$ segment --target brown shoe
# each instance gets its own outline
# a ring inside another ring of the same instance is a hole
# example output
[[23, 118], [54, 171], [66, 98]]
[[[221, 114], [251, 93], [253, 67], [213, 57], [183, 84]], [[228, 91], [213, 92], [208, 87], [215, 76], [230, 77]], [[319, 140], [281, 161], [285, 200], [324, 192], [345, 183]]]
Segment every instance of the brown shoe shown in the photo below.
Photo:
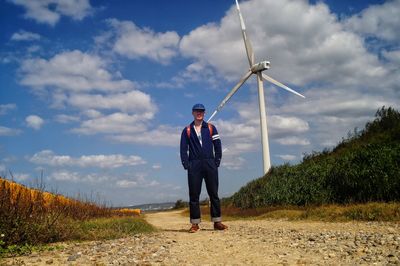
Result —
[[194, 233], [200, 230], [199, 225], [197, 224], [192, 224], [191, 228], [189, 229], [189, 233]]
[[229, 227], [225, 225], [220, 222], [215, 222], [214, 225], [214, 230], [225, 230]]

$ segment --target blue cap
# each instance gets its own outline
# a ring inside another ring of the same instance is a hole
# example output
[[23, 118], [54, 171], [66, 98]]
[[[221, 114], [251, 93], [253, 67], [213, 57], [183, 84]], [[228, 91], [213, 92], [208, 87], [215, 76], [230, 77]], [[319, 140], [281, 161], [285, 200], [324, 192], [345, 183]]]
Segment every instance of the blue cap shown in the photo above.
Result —
[[205, 108], [203, 104], [198, 103], [196, 104], [192, 107], [192, 111], [197, 110], [201, 110], [205, 111]]

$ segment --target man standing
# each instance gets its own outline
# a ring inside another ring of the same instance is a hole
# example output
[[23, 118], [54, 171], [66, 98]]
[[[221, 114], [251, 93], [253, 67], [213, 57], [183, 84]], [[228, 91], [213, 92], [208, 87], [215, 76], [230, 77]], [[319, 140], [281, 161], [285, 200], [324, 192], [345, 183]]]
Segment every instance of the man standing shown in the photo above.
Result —
[[192, 114], [195, 120], [182, 131], [180, 146], [180, 154], [182, 163], [185, 170], [188, 170], [188, 176], [190, 217], [190, 221], [192, 225], [189, 232], [193, 233], [198, 231], [201, 218], [199, 199], [201, 192], [202, 181], [204, 177], [207, 191], [211, 202], [210, 212], [215, 231], [216, 230], [224, 230], [228, 227], [221, 223], [221, 212], [220, 201], [218, 195], [218, 169], [222, 156], [221, 141], [215, 126], [204, 121], [205, 108], [203, 104], [195, 104], [192, 109]]

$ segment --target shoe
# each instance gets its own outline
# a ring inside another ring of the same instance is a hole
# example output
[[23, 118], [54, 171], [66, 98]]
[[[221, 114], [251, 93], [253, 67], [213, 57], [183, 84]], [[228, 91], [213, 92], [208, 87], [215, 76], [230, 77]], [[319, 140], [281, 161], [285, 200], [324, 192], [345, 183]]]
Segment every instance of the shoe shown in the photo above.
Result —
[[220, 222], [215, 222], [214, 225], [214, 230], [225, 230], [229, 227], [225, 225]]
[[194, 233], [200, 230], [199, 225], [197, 224], [192, 224], [191, 228], [189, 229], [189, 233]]

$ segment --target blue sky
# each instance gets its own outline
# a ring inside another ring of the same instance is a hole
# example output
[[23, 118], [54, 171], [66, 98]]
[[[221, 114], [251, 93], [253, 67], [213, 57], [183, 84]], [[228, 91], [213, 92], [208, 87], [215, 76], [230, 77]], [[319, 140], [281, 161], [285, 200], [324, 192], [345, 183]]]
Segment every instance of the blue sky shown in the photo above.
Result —
[[[116, 206], [187, 199], [187, 178], [179, 160], [179, 140], [182, 129], [192, 121], [191, 108], [194, 103], [204, 103], [209, 115], [248, 69], [238, 18], [233, 1], [166, 1], [9, 0], [0, 2], [1, 43], [0, 56], [0, 174], [21, 183], [32, 185], [42, 173], [46, 189], [70, 196], [86, 195]], [[300, 1], [251, 0], [240, 2], [249, 37], [253, 45], [257, 61], [268, 60], [272, 63], [267, 74], [305, 95], [305, 100], [269, 84], [265, 85], [265, 92], [272, 165], [299, 163], [304, 154], [332, 147], [356, 127], [361, 128], [373, 117], [377, 109], [384, 105], [399, 109], [400, 92], [400, 1]], [[220, 197], [230, 196], [246, 183], [263, 174], [256, 83], [252, 76], [213, 120], [219, 131], [225, 151], [220, 169]], [[202, 198], [207, 197], [203, 187]]]

